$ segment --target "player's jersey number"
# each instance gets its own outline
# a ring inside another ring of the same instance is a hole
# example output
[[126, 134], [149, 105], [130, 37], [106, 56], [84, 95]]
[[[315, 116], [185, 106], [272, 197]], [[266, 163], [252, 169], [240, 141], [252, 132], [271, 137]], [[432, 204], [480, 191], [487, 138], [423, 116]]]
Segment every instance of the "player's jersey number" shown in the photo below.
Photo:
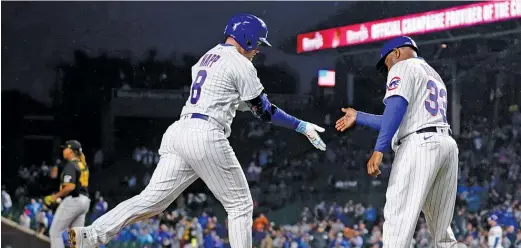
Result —
[[200, 70], [197, 74], [195, 80], [192, 84], [190, 98], [190, 103], [192, 104], [196, 104], [198, 101], [201, 95], [201, 89], [207, 77], [207, 71], [205, 70]]
[[429, 91], [429, 95], [428, 100], [425, 101], [425, 107], [428, 112], [433, 116], [439, 115], [437, 114], [441, 114], [444, 122], [447, 123], [446, 111], [447, 109], [447, 93], [445, 89], [438, 89], [438, 88], [435, 82], [431, 80], [430, 79], [427, 83], [427, 88]]

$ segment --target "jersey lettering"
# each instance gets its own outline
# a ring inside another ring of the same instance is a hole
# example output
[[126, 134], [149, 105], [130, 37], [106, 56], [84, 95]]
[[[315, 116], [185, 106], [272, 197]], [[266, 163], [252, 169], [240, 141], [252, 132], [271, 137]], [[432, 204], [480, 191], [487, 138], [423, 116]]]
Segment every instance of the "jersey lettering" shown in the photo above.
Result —
[[446, 113], [447, 105], [447, 93], [445, 89], [439, 89], [434, 81], [430, 80], [425, 84], [429, 92], [428, 100], [424, 101], [425, 109], [433, 116], [438, 115], [438, 112], [442, 116], [444, 123], [447, 123]]
[[216, 62], [219, 60], [220, 56], [215, 54], [205, 54], [201, 60], [200, 65], [202, 67], [210, 67]]
[[203, 84], [204, 84], [207, 77], [207, 71], [205, 70], [200, 70], [197, 75], [195, 80], [192, 85], [190, 99], [191, 104], [197, 104], [201, 95], [201, 92]]

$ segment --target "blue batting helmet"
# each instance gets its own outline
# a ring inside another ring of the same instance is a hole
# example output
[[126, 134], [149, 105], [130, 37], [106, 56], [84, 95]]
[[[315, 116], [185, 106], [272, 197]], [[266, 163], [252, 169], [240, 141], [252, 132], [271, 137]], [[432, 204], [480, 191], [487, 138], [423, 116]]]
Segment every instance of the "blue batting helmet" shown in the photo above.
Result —
[[414, 40], [411, 38], [407, 36], [400, 36], [392, 39], [386, 42], [381, 49], [380, 54], [380, 58], [376, 66], [377, 71], [381, 73], [385, 73], [386, 70], [385, 65], [385, 60], [388, 54], [390, 54], [393, 50], [394, 49], [402, 47], [410, 47], [414, 49], [418, 54], [419, 50]]
[[235, 40], [244, 50], [249, 51], [256, 49], [261, 45], [271, 47], [271, 44], [267, 41], [268, 30], [267, 26], [263, 20], [251, 14], [242, 13], [233, 16], [229, 21], [224, 31], [225, 36], [234, 38]]

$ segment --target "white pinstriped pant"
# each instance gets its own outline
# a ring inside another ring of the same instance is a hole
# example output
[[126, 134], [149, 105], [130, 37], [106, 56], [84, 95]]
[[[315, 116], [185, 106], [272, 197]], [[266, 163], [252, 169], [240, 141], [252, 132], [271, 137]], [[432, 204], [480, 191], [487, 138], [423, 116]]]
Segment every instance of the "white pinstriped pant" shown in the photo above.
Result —
[[159, 150], [160, 160], [147, 187], [138, 195], [121, 203], [95, 221], [87, 232], [91, 232], [94, 243], [106, 244], [126, 225], [158, 214], [168, 207], [187, 187], [200, 177], [223, 205], [228, 214], [229, 239], [232, 248], [247, 248], [252, 247], [252, 219], [253, 203], [248, 184], [243, 171], [220, 125], [214, 122], [197, 119], [182, 118], [169, 127], [163, 136], [161, 146]]
[[386, 203], [384, 208], [383, 243], [383, 248], [410, 248], [420, 211], [424, 213], [430, 233], [436, 248], [456, 247], [456, 240], [450, 225], [453, 215], [456, 197], [458, 166], [458, 149], [455, 140], [446, 134], [438, 133], [424, 133], [418, 134], [414, 133], [402, 139], [402, 143], [397, 149], [386, 194]]

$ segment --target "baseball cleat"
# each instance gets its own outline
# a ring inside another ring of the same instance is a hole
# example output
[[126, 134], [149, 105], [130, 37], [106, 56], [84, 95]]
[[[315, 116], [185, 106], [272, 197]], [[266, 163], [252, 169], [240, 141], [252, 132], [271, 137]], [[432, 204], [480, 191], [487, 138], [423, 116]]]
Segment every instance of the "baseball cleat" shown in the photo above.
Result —
[[85, 228], [83, 227], [74, 227], [70, 229], [68, 233], [69, 241], [70, 248], [93, 248], [98, 247], [90, 244], [87, 236], [87, 232], [85, 232]]

